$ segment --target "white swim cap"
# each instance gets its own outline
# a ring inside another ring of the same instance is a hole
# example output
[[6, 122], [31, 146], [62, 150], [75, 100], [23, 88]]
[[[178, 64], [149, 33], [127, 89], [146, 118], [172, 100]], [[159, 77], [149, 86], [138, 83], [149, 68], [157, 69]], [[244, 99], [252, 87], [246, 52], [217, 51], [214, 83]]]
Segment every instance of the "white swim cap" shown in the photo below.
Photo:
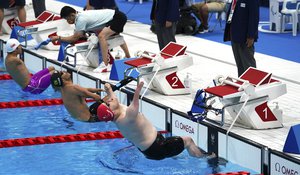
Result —
[[16, 49], [20, 44], [18, 40], [13, 38], [11, 39], [9, 39], [6, 44], [6, 49], [8, 53], [10, 53], [16, 50]]

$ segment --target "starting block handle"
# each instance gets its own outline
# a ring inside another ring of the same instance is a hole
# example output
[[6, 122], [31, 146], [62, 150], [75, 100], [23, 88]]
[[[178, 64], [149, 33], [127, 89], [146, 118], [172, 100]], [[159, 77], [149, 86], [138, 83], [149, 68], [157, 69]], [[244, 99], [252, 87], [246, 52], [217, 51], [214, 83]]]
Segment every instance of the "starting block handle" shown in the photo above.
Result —
[[[239, 91], [242, 91], [247, 83], [248, 85], [249, 83], [249, 81], [247, 80], [242, 79], [229, 76], [225, 77], [227, 78], [221, 77], [219, 79], [220, 83], [223, 84], [227, 84], [238, 88]], [[238, 84], [238, 83], [232, 81], [232, 80], [236, 80], [237, 81], [242, 82], [242, 84]]]
[[143, 57], [153, 60], [157, 59], [156, 58], [146, 54], [141, 54], [141, 57]]
[[244, 83], [249, 83], [249, 81], [244, 79], [236, 78], [235, 77], [227, 76], [226, 79], [227, 81], [229, 79], [238, 81]]

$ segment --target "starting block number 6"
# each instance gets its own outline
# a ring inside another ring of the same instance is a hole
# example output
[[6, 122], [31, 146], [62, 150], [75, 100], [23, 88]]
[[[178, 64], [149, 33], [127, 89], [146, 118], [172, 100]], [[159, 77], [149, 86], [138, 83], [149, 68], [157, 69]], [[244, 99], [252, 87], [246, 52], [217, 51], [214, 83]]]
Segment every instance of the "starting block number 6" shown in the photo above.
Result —
[[19, 20], [15, 18], [12, 18], [8, 20], [7, 21], [8, 26], [12, 29], [19, 24]]

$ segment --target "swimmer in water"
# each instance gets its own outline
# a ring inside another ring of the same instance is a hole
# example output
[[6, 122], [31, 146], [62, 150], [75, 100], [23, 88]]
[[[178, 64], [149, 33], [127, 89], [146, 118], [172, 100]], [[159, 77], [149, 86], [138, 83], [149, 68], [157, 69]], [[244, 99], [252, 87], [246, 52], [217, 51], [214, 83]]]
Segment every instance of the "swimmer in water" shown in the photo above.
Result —
[[39, 94], [41, 93], [49, 87], [51, 83], [50, 81], [51, 75], [54, 71], [54, 67], [51, 66], [42, 70], [31, 76], [28, 69], [27, 68], [23, 61], [18, 57], [22, 52], [22, 48], [18, 40], [14, 39], [9, 39], [6, 44], [6, 48], [7, 54], [5, 61], [5, 64], [6, 70], [11, 76], [16, 83], [21, 87], [24, 92], [29, 92], [33, 94]]

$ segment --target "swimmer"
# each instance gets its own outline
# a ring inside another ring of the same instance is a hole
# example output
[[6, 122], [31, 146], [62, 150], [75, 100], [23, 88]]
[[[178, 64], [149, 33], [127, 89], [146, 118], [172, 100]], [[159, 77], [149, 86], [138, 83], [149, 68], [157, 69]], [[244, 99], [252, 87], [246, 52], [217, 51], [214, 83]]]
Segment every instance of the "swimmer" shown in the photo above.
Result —
[[160, 160], [180, 154], [185, 148], [188, 151], [189, 155], [195, 157], [201, 157], [206, 156], [194, 142], [191, 137], [183, 137], [175, 136], [166, 138], [160, 134], [152, 124], [143, 114], [139, 112], [139, 95], [144, 84], [142, 81], [138, 85], [135, 91], [133, 99], [130, 105], [126, 106], [122, 104], [120, 104], [109, 83], [105, 83], [105, 89], [107, 96], [103, 103], [100, 105], [102, 109], [98, 110], [98, 116], [100, 121], [107, 121], [109, 120], [114, 122], [124, 137], [130, 141], [144, 154], [146, 158], [156, 160]]
[[92, 122], [94, 121], [94, 116], [90, 113], [89, 108], [85, 100], [87, 98], [92, 98], [97, 101], [100, 101], [101, 99], [100, 95], [96, 94], [102, 91], [103, 91], [103, 89], [95, 88], [85, 88], [75, 84], [74, 85], [71, 78], [71, 74], [65, 71], [60, 72], [56, 70], [51, 77], [51, 82], [52, 86], [55, 90], [59, 90], [61, 93], [64, 104], [65, 107], [70, 114], [70, 115], [76, 119], [81, 121]]
[[49, 87], [51, 83], [50, 81], [51, 75], [54, 71], [54, 67], [51, 66], [42, 70], [31, 76], [28, 69], [27, 68], [23, 61], [18, 57], [22, 52], [22, 48], [18, 40], [14, 39], [9, 39], [6, 44], [6, 48], [7, 54], [5, 61], [6, 70], [11, 76], [16, 83], [21, 87], [24, 92], [29, 92], [33, 94], [39, 94], [41, 93]]
[[[61, 88], [63, 100], [68, 110], [68, 108], [78, 112], [72, 116], [81, 121], [105, 122], [110, 121], [114, 122], [124, 137], [133, 143], [148, 159], [159, 160], [180, 154], [186, 148], [190, 156], [197, 157], [202, 157], [207, 156], [194, 142], [191, 137], [170, 137], [166, 138], [160, 134], [152, 124], [143, 114], [139, 112], [139, 95], [144, 83], [143, 82], [138, 85], [134, 95], [132, 103], [128, 107], [122, 104], [120, 104], [110, 84], [106, 83], [105, 86], [106, 97], [101, 101], [99, 95], [95, 99], [99, 101], [90, 106], [89, 114], [86, 105], [79, 104], [74, 101], [76, 96], [78, 102], [78, 95], [76, 95], [75, 90], [71, 88], [67, 89], [68, 85], [72, 86], [70, 77], [67, 73], [59, 74], [54, 73], [53, 75], [58, 75], [55, 77], [53, 76], [52, 86]], [[82, 110], [77, 110], [79, 108], [85, 108], [86, 114], [84, 115], [80, 115]], [[71, 97], [66, 97], [68, 93]], [[77, 107], [79, 106], [83, 106], [85, 107]]]

